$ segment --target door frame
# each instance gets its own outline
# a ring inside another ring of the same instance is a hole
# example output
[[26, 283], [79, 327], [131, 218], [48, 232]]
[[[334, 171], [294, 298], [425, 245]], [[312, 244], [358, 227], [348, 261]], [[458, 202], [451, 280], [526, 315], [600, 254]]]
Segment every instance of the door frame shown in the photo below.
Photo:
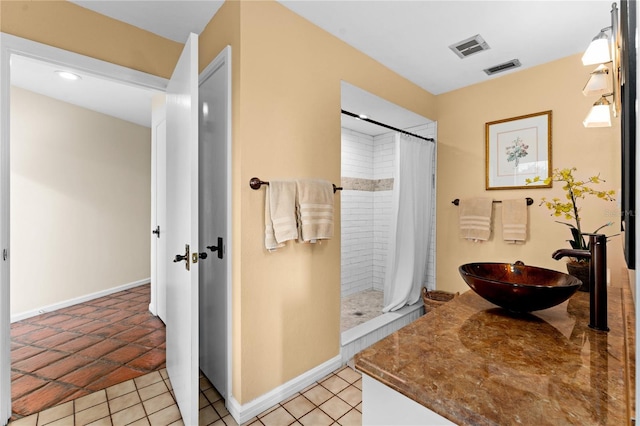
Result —
[[[11, 416], [11, 371], [10, 348], [11, 344], [10, 333], [10, 249], [9, 245], [10, 217], [10, 128], [10, 56], [15, 54], [43, 61], [133, 86], [149, 88], [165, 92], [167, 84], [166, 79], [75, 53], [4, 33], [0, 33], [0, 207], [0, 268], [0, 424], [5, 424]], [[3, 251], [7, 250], [7, 259], [3, 257]]]
[[[150, 289], [151, 296], [149, 307], [150, 312], [157, 316], [164, 322], [166, 321], [166, 274], [160, 270], [166, 268], [167, 261], [161, 261], [159, 257], [166, 256], [165, 234], [166, 228], [166, 212], [159, 212], [159, 205], [166, 207], [166, 93], [153, 98], [152, 105], [152, 115], [151, 164], [151, 227], [154, 231], [150, 235], [151, 243], [150, 276], [151, 280]], [[159, 190], [164, 190], [165, 194], [161, 196]], [[164, 155], [160, 149], [160, 144], [164, 150]], [[157, 229], [158, 235], [154, 234]]]

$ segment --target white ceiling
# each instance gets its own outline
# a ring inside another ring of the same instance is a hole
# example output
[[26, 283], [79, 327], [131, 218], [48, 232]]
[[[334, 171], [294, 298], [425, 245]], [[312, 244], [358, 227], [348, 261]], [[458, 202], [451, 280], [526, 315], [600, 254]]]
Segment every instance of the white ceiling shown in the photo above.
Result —
[[[441, 1], [426, 0], [418, 1], [330, 1], [296, 0], [279, 2], [292, 10], [426, 90], [436, 95], [490, 79], [482, 70], [513, 59], [519, 59], [524, 69], [584, 51], [591, 40], [602, 28], [610, 25], [611, 0], [574, 1], [461, 1], [457, 0]], [[490, 46], [489, 50], [461, 59], [452, 52], [448, 46], [471, 37], [479, 33]]]
[[[147, 127], [151, 127], [151, 107], [152, 97], [159, 92], [130, 85], [121, 84], [74, 70], [63, 69], [59, 66], [31, 58], [15, 55], [11, 59], [11, 84], [43, 95], [131, 122]], [[55, 71], [70, 71], [81, 76], [81, 80], [71, 81], [61, 79]]]
[[[391, 1], [354, 0], [350, 1], [282, 0], [281, 4], [388, 67], [433, 94], [439, 94], [582, 52], [600, 29], [610, 25], [611, 0], [535, 1], [514, 0], [508, 1], [437, 1], [431, 0]], [[189, 32], [200, 33], [224, 2], [209, 0], [187, 1], [159, 1], [73, 0], [76, 4], [182, 43], [187, 39]], [[368, 106], [376, 105], [386, 119], [381, 119], [368, 110], [371, 117], [401, 128], [408, 127], [416, 119], [409, 114], [405, 122], [401, 113], [394, 118], [383, 110], [397, 107], [375, 97], [357, 100], [362, 91], [347, 89], [349, 110], [363, 103]], [[489, 50], [460, 60], [447, 46], [480, 33], [489, 46]], [[521, 68], [490, 77], [481, 70], [512, 59], [519, 59], [522, 64]], [[61, 90], [71, 96], [68, 85]], [[86, 94], [90, 90], [85, 87], [80, 93]], [[149, 124], [150, 117], [142, 120]], [[35, 75], [30, 81], [39, 80]]]

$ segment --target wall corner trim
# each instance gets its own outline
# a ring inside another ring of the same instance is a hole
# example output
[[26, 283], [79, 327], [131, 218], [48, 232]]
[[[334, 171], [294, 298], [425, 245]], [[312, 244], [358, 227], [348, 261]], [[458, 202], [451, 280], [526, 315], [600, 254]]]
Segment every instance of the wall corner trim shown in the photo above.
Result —
[[242, 424], [263, 412], [273, 406], [281, 402], [329, 374], [339, 368], [342, 364], [340, 354], [283, 384], [263, 395], [243, 405], [242, 405], [231, 395], [228, 399], [227, 408], [232, 416], [238, 424]]

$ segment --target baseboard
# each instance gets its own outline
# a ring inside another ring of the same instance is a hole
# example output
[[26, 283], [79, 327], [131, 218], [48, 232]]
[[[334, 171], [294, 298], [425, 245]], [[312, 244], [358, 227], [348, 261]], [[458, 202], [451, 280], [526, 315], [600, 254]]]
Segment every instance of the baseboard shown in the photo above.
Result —
[[338, 369], [342, 365], [341, 360], [341, 355], [337, 356], [274, 389], [271, 391], [243, 405], [242, 405], [231, 395], [227, 401], [227, 408], [232, 416], [238, 424], [242, 424], [263, 412], [269, 408], [281, 402]]
[[146, 278], [141, 280], [104, 290], [53, 304], [17, 314], [11, 316], [11, 323], [15, 322], [56, 310], [68, 307], [91, 300], [129, 289], [137, 287], [141, 285], [147, 284], [150, 282], [150, 278]]

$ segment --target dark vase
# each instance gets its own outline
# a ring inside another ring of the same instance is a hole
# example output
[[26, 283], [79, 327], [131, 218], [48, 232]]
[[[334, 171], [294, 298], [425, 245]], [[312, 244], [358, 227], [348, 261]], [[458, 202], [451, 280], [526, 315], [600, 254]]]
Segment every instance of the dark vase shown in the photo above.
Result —
[[570, 262], [566, 264], [568, 273], [573, 276], [581, 280], [583, 284], [578, 291], [589, 292], [590, 288], [590, 274], [589, 276], [590, 262]]

